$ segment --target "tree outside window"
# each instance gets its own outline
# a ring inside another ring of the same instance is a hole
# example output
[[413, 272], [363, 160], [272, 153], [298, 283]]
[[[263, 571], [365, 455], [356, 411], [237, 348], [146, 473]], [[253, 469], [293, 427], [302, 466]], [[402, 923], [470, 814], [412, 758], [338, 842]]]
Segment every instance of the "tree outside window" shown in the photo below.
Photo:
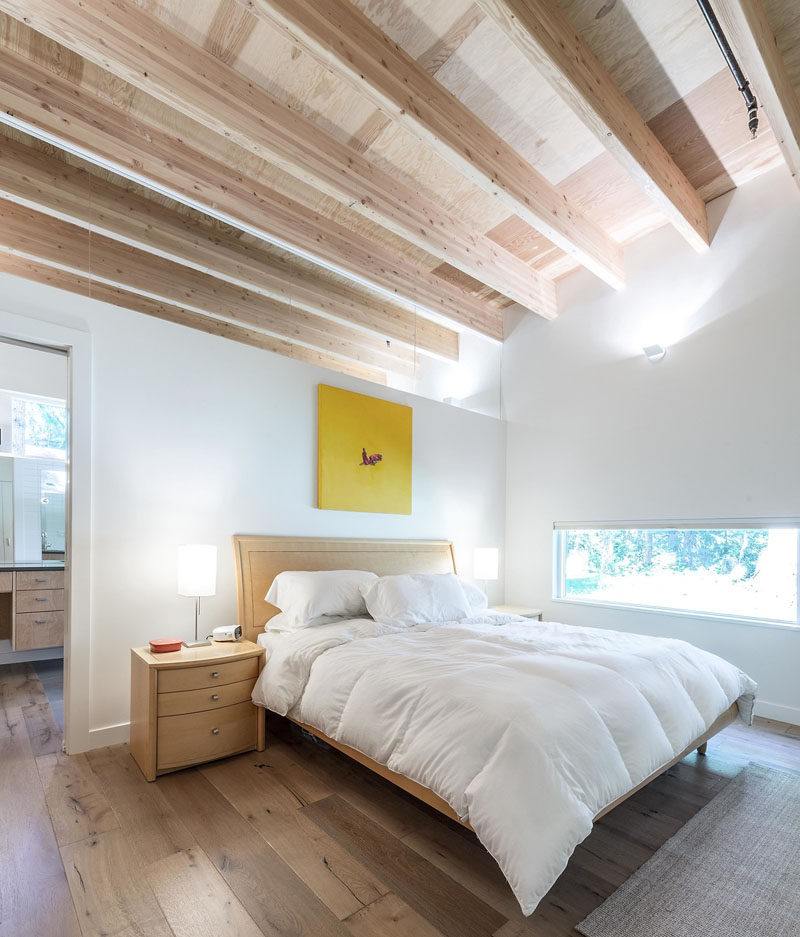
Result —
[[636, 528], [559, 529], [560, 576], [556, 597], [602, 604], [614, 604], [798, 623], [798, 527], [724, 527], [712, 528], [646, 527]]
[[15, 397], [12, 402], [12, 451], [15, 456], [66, 460], [68, 427], [66, 406], [62, 403]]

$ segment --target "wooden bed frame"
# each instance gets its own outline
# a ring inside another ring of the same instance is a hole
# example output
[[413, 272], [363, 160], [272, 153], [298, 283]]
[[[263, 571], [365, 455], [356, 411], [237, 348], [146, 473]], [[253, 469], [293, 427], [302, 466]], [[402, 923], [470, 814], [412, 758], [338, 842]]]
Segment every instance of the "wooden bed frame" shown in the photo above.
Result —
[[[277, 573], [289, 570], [361, 569], [384, 575], [412, 572], [439, 573], [456, 571], [453, 547], [449, 541], [371, 540], [310, 538], [234, 535], [233, 540], [236, 567], [238, 615], [244, 638], [255, 642], [267, 623], [279, 610], [263, 600]], [[471, 829], [469, 823], [461, 820], [446, 801], [424, 786], [392, 771], [360, 752], [329, 737], [316, 728], [288, 717], [291, 721], [450, 818]], [[738, 718], [738, 708], [735, 702], [698, 738], [677, 756], [597, 814], [597, 820], [694, 750], [704, 755], [708, 740]]]

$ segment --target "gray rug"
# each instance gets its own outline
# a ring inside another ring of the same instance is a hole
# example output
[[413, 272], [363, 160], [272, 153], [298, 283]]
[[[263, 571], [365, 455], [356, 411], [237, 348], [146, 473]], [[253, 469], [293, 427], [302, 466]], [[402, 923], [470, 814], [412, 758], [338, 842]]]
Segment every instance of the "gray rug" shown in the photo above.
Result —
[[586, 937], [800, 937], [800, 777], [751, 764], [688, 822], [601, 906], [575, 928]]

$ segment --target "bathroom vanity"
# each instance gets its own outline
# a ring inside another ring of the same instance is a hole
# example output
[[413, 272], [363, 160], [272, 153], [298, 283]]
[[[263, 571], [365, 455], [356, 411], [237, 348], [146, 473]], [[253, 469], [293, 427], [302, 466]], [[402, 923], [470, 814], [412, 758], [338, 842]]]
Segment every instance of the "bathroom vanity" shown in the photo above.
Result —
[[23, 651], [61, 646], [64, 639], [65, 575], [63, 562], [45, 560], [38, 563], [21, 563], [0, 565], [0, 640], [10, 640], [12, 651]]

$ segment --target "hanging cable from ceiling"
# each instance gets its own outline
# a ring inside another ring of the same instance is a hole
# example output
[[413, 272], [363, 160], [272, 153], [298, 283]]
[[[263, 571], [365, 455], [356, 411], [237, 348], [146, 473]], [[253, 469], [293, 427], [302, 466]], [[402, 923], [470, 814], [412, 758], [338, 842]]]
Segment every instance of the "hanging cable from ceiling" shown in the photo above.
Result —
[[737, 83], [738, 88], [744, 98], [748, 113], [748, 123], [752, 138], [756, 137], [759, 122], [757, 100], [731, 48], [719, 22], [708, 0], [698, 0], [698, 4], [708, 24], [732, 74]]

